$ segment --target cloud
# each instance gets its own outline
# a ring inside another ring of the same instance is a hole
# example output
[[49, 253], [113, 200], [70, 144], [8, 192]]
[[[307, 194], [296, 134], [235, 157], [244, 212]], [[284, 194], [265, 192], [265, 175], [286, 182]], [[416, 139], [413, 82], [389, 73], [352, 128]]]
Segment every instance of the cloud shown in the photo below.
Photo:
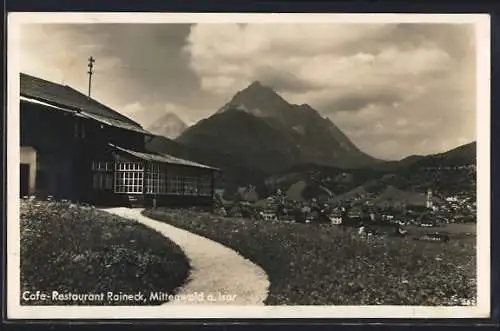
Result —
[[[190, 54], [191, 68], [205, 81], [219, 82], [212, 84], [204, 84], [206, 89], [214, 88], [214, 92], [219, 92], [219, 87], [224, 84], [229, 90], [236, 81], [238, 87], [232, 87], [235, 90], [256, 79], [262, 80], [260, 76], [277, 76], [319, 88], [346, 87], [351, 88], [356, 85], [394, 85], [394, 78], [411, 78], [415, 76], [443, 72], [449, 69], [452, 59], [446, 51], [431, 43], [423, 43], [411, 48], [377, 42], [369, 50], [346, 52], [357, 42], [361, 48], [365, 44], [373, 44], [372, 37], [376, 37], [394, 30], [394, 26], [380, 25], [316, 25], [312, 24], [296, 25], [218, 25], [192, 25], [185, 50]], [[282, 88], [281, 84], [276, 84], [276, 88]], [[390, 39], [390, 34], [385, 36]]]
[[[398, 157], [422, 150], [418, 142], [425, 140], [442, 141], [445, 146], [456, 143], [458, 135], [471, 140], [475, 138], [475, 55], [473, 26], [454, 24], [329, 24], [325, 25], [311, 24], [292, 25], [276, 24], [249, 24], [245, 25], [227, 24], [192, 25], [184, 50], [189, 56], [191, 69], [200, 78], [202, 90], [227, 98], [253, 81], [258, 80], [272, 87], [291, 103], [307, 103], [329, 117], [364, 150], [379, 157]], [[425, 145], [432, 152], [442, 147], [440, 143]], [[392, 147], [385, 150], [383, 145]], [[396, 148], [394, 141], [400, 142]]]
[[121, 112], [125, 114], [126, 115], [133, 115], [144, 111], [145, 110], [144, 106], [140, 103], [139, 102], [135, 102], [131, 104], [129, 104], [121, 108]]
[[353, 91], [349, 91], [327, 99], [331, 102], [322, 106], [327, 109], [335, 109], [339, 111], [357, 111], [371, 104], [390, 106], [397, 105], [399, 101], [404, 98], [396, 91], [371, 89], [362, 89], [358, 90], [354, 89]]
[[[363, 150], [378, 157], [398, 158], [409, 154], [437, 152], [441, 144], [452, 147], [462, 141], [475, 139], [475, 73], [474, 30], [472, 26], [452, 24], [147, 24], [33, 24], [21, 28], [21, 63], [23, 71], [55, 82], [69, 85], [86, 94], [88, 89], [87, 60], [92, 54], [96, 59], [91, 96], [146, 126], [169, 109], [189, 123], [208, 117], [228, 101], [234, 93], [256, 80], [272, 87], [290, 102], [300, 104], [307, 103], [329, 118]], [[419, 143], [425, 140], [429, 141], [423, 148]]]

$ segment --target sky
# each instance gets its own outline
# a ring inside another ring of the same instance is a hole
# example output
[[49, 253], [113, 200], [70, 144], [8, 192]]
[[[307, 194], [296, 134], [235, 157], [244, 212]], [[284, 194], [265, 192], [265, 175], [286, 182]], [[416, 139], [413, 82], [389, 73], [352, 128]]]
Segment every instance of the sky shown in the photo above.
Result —
[[167, 112], [173, 112], [190, 125], [213, 114], [237, 92], [256, 80], [271, 87], [291, 103], [307, 103], [329, 118], [364, 152], [381, 159], [398, 159], [414, 154], [430, 154], [444, 151], [476, 139], [476, 55], [474, 26], [467, 24], [394, 23], [388, 24], [312, 24], [228, 24], [68, 24], [24, 24], [20, 32], [20, 71], [52, 81], [69, 85], [86, 94], [88, 87], [88, 56], [96, 58], [92, 80], [92, 97], [142, 124], [146, 128]]

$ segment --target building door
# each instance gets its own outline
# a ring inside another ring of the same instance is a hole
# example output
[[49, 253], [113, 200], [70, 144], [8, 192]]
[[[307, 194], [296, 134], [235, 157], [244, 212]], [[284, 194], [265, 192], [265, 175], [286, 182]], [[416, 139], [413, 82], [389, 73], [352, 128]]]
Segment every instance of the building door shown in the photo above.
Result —
[[29, 181], [30, 165], [28, 164], [21, 163], [20, 166], [20, 195], [21, 197], [28, 196], [29, 194]]

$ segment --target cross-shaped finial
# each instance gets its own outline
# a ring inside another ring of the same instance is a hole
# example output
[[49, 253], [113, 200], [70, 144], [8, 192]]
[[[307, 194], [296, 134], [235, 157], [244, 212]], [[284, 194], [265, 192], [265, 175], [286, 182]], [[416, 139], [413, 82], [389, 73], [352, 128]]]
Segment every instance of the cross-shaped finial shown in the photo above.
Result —
[[88, 95], [90, 98], [91, 86], [91, 82], [93, 71], [93, 63], [95, 62], [95, 58], [94, 60], [93, 56], [90, 56], [88, 60], [89, 60], [89, 65], [88, 63], [89, 71], [88, 70], [89, 78], [89, 84]]

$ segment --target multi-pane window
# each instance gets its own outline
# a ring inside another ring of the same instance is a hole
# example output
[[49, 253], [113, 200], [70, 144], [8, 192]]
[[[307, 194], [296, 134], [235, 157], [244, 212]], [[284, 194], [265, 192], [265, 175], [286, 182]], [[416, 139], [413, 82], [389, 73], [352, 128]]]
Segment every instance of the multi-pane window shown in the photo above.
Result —
[[211, 196], [212, 194], [211, 176], [203, 176], [199, 178], [198, 189], [199, 187], [199, 195], [202, 196]]
[[212, 196], [212, 179], [210, 175], [198, 176], [193, 174], [189, 175], [180, 170], [182, 169], [167, 170], [165, 164], [153, 163], [125, 162], [107, 162], [93, 161], [92, 166], [93, 175], [92, 182], [93, 188], [97, 190], [112, 190], [114, 186], [114, 193], [137, 194], [162, 194], [196, 196]]
[[113, 171], [113, 162], [103, 162], [95, 161], [93, 162], [92, 163], [92, 170], [95, 171]]
[[164, 172], [160, 172], [159, 175], [158, 181], [159, 185], [158, 192], [160, 194], [165, 194], [167, 193], [166, 176]]
[[188, 176], [184, 178], [184, 195], [198, 195], [198, 179], [199, 178], [195, 177]]
[[141, 163], [136, 163], [126, 162], [124, 163], [116, 163], [115, 168], [115, 193], [143, 193], [144, 175], [144, 165]]
[[145, 192], [149, 194], [166, 194], [166, 187], [164, 169], [160, 164], [151, 163], [147, 165], [145, 175]]
[[183, 184], [183, 180], [182, 176], [177, 175], [173, 174], [169, 174], [167, 171], [167, 182], [166, 180], [167, 188], [167, 194], [179, 195], [183, 195], [184, 193]]
[[92, 169], [93, 173], [92, 184], [93, 189], [98, 190], [111, 190], [113, 187], [113, 162], [107, 162], [93, 161], [92, 164]]

